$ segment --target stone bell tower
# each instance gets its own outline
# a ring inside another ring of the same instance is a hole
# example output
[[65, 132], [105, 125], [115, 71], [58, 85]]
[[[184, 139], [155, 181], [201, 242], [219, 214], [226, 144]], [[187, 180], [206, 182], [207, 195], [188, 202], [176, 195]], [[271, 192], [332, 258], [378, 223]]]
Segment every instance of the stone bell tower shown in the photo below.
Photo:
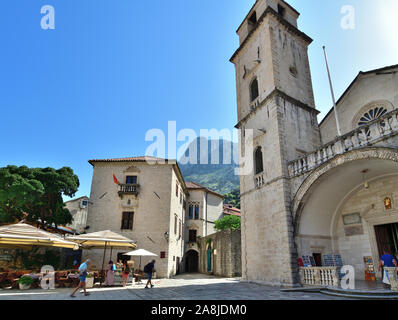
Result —
[[315, 107], [307, 48], [313, 40], [297, 28], [298, 12], [283, 0], [257, 0], [237, 31], [240, 39], [240, 46], [230, 60], [235, 65], [236, 71], [238, 118], [237, 129], [253, 129], [253, 150], [245, 150], [243, 132], [240, 138], [243, 153], [253, 152], [254, 162], [254, 173], [240, 177], [241, 189], [242, 223], [242, 275], [245, 280], [274, 285], [295, 286], [299, 283], [296, 247], [294, 241], [292, 216], [290, 207], [293, 196], [288, 171], [288, 163], [306, 153], [314, 150], [321, 145], [317, 119], [318, 112]]

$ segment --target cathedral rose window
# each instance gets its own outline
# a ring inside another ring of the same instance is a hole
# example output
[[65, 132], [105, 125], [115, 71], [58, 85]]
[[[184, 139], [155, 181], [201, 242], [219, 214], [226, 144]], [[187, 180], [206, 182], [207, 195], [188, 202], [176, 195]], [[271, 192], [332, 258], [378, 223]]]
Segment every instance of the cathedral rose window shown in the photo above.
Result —
[[361, 117], [359, 121], [358, 126], [362, 126], [367, 124], [372, 121], [386, 114], [387, 112], [387, 110], [385, 108], [381, 107], [375, 107], [367, 112]]

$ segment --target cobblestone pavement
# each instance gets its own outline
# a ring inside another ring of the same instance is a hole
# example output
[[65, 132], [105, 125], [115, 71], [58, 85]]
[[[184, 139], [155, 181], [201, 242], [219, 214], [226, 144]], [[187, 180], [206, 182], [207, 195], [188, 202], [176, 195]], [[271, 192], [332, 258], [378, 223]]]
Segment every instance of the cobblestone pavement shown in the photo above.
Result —
[[197, 274], [187, 275], [178, 276], [172, 279], [155, 279], [153, 282], [155, 286], [151, 289], [145, 289], [143, 284], [138, 284], [130, 285], [124, 288], [120, 287], [106, 288], [94, 288], [86, 290], [91, 294], [87, 297], [80, 293], [76, 293], [76, 298], [70, 298], [69, 296], [73, 288], [56, 289], [51, 291], [39, 289], [23, 291], [17, 290], [0, 290], [0, 300], [338, 300], [342, 298], [332, 297], [318, 293], [288, 292], [283, 292], [278, 288], [249, 283], [241, 282], [237, 279], [220, 278]]

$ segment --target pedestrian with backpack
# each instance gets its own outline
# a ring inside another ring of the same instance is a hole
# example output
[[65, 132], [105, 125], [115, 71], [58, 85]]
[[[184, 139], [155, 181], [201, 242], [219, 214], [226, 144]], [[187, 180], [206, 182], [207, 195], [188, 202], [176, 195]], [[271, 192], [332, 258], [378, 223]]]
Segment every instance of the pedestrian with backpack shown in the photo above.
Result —
[[156, 261], [154, 260], [151, 261], [151, 262], [147, 264], [144, 268], [144, 272], [147, 273], [148, 279], [147, 283], [145, 287], [145, 288], [149, 288], [148, 285], [150, 285], [152, 289], [154, 286], [151, 281], [152, 279], [153, 272], [155, 272], [154, 266]]

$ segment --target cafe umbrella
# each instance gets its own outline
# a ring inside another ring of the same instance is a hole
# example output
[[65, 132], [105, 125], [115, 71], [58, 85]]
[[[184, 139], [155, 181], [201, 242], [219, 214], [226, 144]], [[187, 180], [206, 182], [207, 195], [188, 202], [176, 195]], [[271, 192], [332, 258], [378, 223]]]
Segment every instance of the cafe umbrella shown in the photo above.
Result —
[[[104, 248], [102, 267], [102, 275], [104, 271], [104, 267], [106, 250], [110, 246], [111, 250], [115, 247], [120, 248], [136, 248], [135, 240], [134, 241], [109, 230], [105, 230], [76, 236], [71, 236], [67, 237], [68, 240], [73, 241], [83, 246], [83, 249], [95, 249]], [[102, 276], [99, 284], [102, 285]]]
[[141, 259], [143, 256], [147, 257], [151, 256], [153, 257], [157, 256], [157, 255], [148, 251], [144, 249], [140, 249], [132, 251], [123, 254], [123, 255], [134, 256], [139, 256], [140, 258], [139, 269], [141, 269]]
[[76, 242], [69, 241], [57, 235], [38, 228], [34, 226], [22, 222], [14, 224], [0, 226], [0, 248], [14, 248], [29, 249], [33, 246], [67, 248], [75, 250], [79, 250], [79, 246]]

